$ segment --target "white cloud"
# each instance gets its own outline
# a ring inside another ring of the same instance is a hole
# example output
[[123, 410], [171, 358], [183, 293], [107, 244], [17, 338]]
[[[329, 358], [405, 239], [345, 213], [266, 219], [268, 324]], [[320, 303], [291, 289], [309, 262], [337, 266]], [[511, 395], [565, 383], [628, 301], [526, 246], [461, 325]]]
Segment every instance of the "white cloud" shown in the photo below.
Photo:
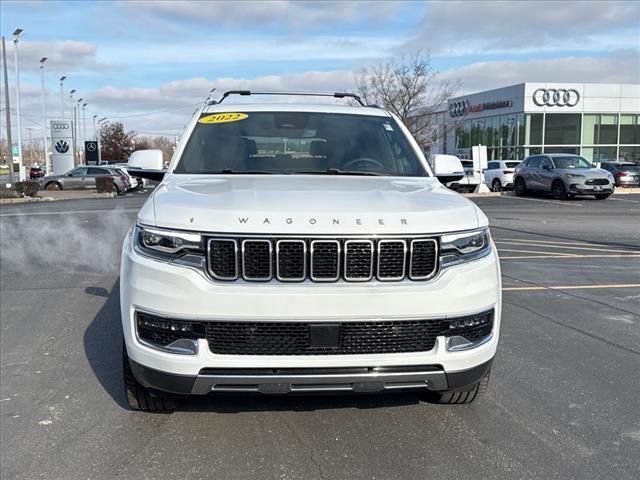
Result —
[[[96, 57], [97, 49], [95, 45], [85, 42], [71, 41], [35, 42], [29, 41], [20, 41], [18, 47], [20, 67], [21, 71], [29, 72], [38, 70], [41, 57], [47, 57], [46, 68], [56, 71], [68, 72], [77, 70], [90, 68], [95, 69], [100, 67], [96, 61]], [[14, 56], [14, 45], [12, 41], [7, 41], [7, 64], [9, 68], [13, 68]]]
[[596, 83], [637, 83], [640, 76], [640, 60], [635, 51], [620, 51], [606, 57], [569, 57], [549, 59], [539, 59], [523, 61], [499, 61], [479, 62], [459, 68], [443, 71], [439, 77], [443, 80], [461, 80], [463, 93], [468, 93], [510, 85], [528, 81], [532, 82], [541, 81]]
[[172, 0], [156, 1], [140, 0], [142, 1], [121, 1], [120, 6], [146, 14], [206, 22], [214, 22], [211, 29], [215, 33], [215, 24], [247, 26], [254, 25], [284, 24], [291, 29], [297, 30], [312, 27], [329, 27], [336, 24], [366, 19], [381, 22], [387, 19], [398, 8], [399, 2], [387, 1], [299, 1], [285, 0], [263, 1], [224, 1], [220, 0], [176, 1]]
[[570, 1], [560, 2], [548, 1], [491, 1], [485, 2], [451, 1], [430, 3], [422, 20], [415, 30], [415, 37], [404, 46], [409, 49], [430, 49], [433, 53], [444, 54], [486, 53], [512, 51], [570, 50], [588, 48], [599, 50], [624, 47], [637, 49], [640, 32], [640, 3], [629, 1]]

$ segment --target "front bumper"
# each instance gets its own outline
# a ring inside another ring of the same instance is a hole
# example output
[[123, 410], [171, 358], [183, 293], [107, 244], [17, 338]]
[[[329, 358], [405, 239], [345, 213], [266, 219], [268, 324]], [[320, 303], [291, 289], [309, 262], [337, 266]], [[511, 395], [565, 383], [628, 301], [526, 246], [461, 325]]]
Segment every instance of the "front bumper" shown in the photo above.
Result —
[[[232, 283], [213, 282], [197, 269], [160, 262], [142, 256], [133, 251], [129, 235], [124, 242], [121, 273], [121, 306], [123, 330], [127, 351], [134, 373], [140, 382], [152, 388], [180, 393], [201, 393], [220, 384], [220, 377], [209, 378], [212, 370], [240, 372], [242, 379], [232, 377], [224, 384], [243, 385], [242, 389], [268, 390], [276, 387], [259, 387], [266, 384], [284, 384], [292, 387], [277, 387], [292, 392], [318, 379], [305, 377], [309, 372], [297, 372], [306, 378], [252, 378], [255, 368], [269, 370], [356, 368], [374, 369], [359, 372], [348, 387], [342, 374], [337, 377], [345, 390], [358, 391], [364, 383], [385, 383], [383, 390], [395, 388], [393, 379], [381, 380], [381, 368], [411, 369], [429, 367], [428, 371], [403, 372], [398, 382], [420, 382], [423, 387], [436, 389], [453, 384], [447, 375], [468, 370], [488, 362], [494, 357], [498, 343], [501, 309], [501, 287], [499, 265], [495, 249], [487, 256], [469, 263], [447, 268], [430, 281], [385, 283], [381, 282], [320, 284], [305, 282], [297, 284], [236, 282]], [[173, 318], [197, 321], [295, 322], [303, 321], [313, 323], [400, 320], [460, 317], [494, 309], [493, 330], [489, 339], [475, 348], [462, 351], [448, 351], [445, 336], [437, 336], [434, 348], [428, 351], [404, 353], [297, 355], [238, 355], [213, 353], [204, 338], [197, 340], [197, 354], [183, 355], [158, 350], [140, 341], [136, 334], [135, 312], [139, 310]], [[164, 381], [158, 381], [164, 374], [181, 380], [182, 388], [173, 388]], [[337, 383], [329, 378], [324, 378], [322, 385]]]
[[138, 382], [150, 389], [180, 395], [205, 395], [211, 393], [252, 393], [275, 394], [323, 392], [371, 393], [404, 390], [424, 390], [437, 391], [466, 390], [480, 381], [488, 372], [493, 361], [491, 360], [466, 370], [446, 373], [441, 366], [430, 365], [407, 367], [371, 367], [318, 369], [306, 368], [284, 369], [254, 369], [250, 370], [234, 369], [204, 369], [197, 375], [180, 375], [163, 372], [130, 361], [131, 370]]
[[570, 184], [568, 189], [569, 193], [581, 195], [587, 195], [608, 194], [613, 193], [615, 186], [611, 183], [607, 185], [594, 185], [574, 184]]

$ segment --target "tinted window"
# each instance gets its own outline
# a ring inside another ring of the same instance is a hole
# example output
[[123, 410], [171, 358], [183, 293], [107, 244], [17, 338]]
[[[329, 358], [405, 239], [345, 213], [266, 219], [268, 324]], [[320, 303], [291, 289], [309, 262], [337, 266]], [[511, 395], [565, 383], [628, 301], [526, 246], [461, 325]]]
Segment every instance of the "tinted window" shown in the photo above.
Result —
[[532, 157], [534, 158], [530, 158], [528, 162], [527, 167], [532, 168], [538, 168], [540, 164], [540, 158], [542, 157]]
[[551, 161], [547, 158], [546, 157], [542, 157], [540, 163], [540, 168], [548, 167], [552, 167], [552, 165]]
[[[268, 173], [281, 174], [304, 173], [324, 173], [328, 170], [341, 170], [353, 172], [400, 176], [428, 176], [423, 166], [395, 121], [388, 117], [309, 112], [250, 112], [243, 118], [221, 123], [197, 123], [174, 173], [204, 174], [227, 173]], [[215, 117], [206, 113], [203, 117]]]
[[558, 156], [553, 158], [553, 161], [556, 167], [560, 169], [593, 168], [593, 166], [585, 159], [579, 156], [568, 156], [564, 157]]
[[73, 175], [74, 176], [80, 176], [87, 175], [87, 170], [89, 170], [85, 167], [80, 167], [75, 169], [71, 172]]
[[517, 167], [520, 163], [521, 162], [505, 162], [506, 167], [509, 168], [513, 168]]
[[102, 175], [107, 174], [109, 173], [105, 170], [100, 168], [90, 167], [88, 169], [88, 175], [93, 175], [91, 176], [98, 175]]
[[487, 169], [489, 170], [498, 169], [499, 167], [499, 163], [497, 162], [489, 162], [488, 165]]

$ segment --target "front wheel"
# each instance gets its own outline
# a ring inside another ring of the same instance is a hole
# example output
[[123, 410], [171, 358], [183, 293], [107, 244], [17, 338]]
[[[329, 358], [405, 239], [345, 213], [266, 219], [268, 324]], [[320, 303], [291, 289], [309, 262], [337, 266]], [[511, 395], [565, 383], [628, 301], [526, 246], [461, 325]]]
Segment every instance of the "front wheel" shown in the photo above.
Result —
[[526, 185], [524, 180], [522, 178], [518, 177], [516, 177], [514, 185], [514, 189], [516, 196], [522, 196], [526, 195], [527, 191]]
[[112, 189], [112, 191], [116, 193], [116, 195], [118, 195], [120, 194], [120, 190], [118, 186], [114, 183]]
[[138, 382], [134, 376], [130, 366], [125, 344], [123, 343], [123, 353], [122, 357], [123, 367], [123, 380], [126, 400], [130, 409], [136, 411], [140, 411], [162, 413], [170, 413], [174, 411], [176, 407], [176, 403], [173, 399], [156, 396], [151, 394], [149, 390]]
[[567, 198], [567, 194], [565, 186], [563, 182], [558, 180], [556, 180], [552, 185], [551, 192], [554, 198], [558, 200], [563, 200]]
[[47, 184], [46, 183], [45, 190], [50, 191], [57, 191], [62, 190], [61, 184], [57, 182], [51, 182]]
[[467, 390], [459, 391], [429, 392], [427, 400], [433, 403], [442, 404], [469, 404], [473, 402], [478, 398], [484, 395], [488, 386], [490, 375], [490, 369], [485, 376], [476, 384]]
[[595, 197], [598, 200], [604, 200], [608, 198], [611, 194], [612, 193], [608, 193], [604, 194], [596, 194]]

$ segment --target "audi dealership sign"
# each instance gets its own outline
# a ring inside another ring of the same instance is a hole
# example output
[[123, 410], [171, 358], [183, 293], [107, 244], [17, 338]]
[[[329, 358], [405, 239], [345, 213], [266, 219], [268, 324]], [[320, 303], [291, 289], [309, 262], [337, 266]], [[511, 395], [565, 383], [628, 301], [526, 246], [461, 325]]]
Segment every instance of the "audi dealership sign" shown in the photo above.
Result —
[[558, 107], [575, 107], [579, 102], [580, 96], [577, 90], [571, 88], [567, 89], [561, 88], [540, 88], [535, 90], [532, 97], [533, 101], [537, 106]]
[[74, 148], [72, 122], [67, 121], [54, 120], [50, 122], [51, 132], [52, 171], [50, 174], [56, 175], [63, 174], [70, 170], [74, 167]]

